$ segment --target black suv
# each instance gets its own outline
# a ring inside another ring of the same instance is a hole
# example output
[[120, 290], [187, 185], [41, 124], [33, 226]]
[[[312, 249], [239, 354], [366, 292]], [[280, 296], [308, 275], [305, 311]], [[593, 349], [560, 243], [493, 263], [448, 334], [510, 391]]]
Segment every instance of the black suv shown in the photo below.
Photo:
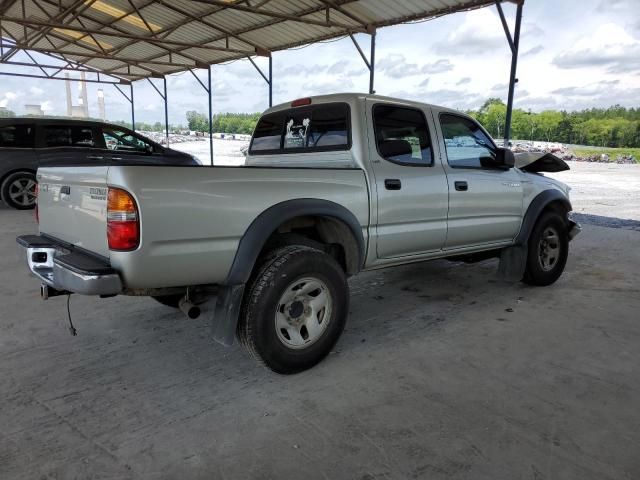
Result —
[[39, 166], [52, 165], [104, 165], [130, 163], [139, 164], [200, 165], [199, 161], [190, 155], [164, 147], [121, 126], [91, 121], [36, 118], [2, 118], [0, 122], [0, 195], [3, 202], [7, 205], [17, 209], [29, 209], [35, 206], [36, 172]]

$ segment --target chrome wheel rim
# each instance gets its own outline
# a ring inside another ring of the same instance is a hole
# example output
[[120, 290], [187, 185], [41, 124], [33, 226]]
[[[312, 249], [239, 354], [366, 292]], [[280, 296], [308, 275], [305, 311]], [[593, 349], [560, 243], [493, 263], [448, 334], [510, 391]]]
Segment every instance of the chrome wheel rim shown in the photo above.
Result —
[[30, 206], [35, 204], [36, 198], [36, 191], [35, 193], [36, 183], [34, 180], [27, 178], [20, 178], [10, 183], [8, 192], [11, 201], [21, 206]]
[[543, 271], [550, 271], [557, 265], [560, 255], [560, 246], [559, 235], [556, 229], [552, 227], [547, 227], [544, 231], [539, 243], [538, 256], [539, 264]]
[[333, 303], [330, 291], [323, 281], [313, 277], [305, 277], [292, 282], [285, 290], [277, 304], [275, 315], [275, 326], [278, 339], [288, 348], [297, 349], [306, 348], [316, 342], [326, 330], [331, 318]]

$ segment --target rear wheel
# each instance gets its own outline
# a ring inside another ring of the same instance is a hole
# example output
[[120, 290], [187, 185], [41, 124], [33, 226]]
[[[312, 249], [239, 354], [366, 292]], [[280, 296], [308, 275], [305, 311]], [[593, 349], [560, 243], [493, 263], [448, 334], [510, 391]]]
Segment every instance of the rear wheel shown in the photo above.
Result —
[[33, 173], [25, 171], [15, 172], [7, 176], [0, 187], [0, 195], [4, 203], [12, 208], [20, 210], [33, 209], [36, 204], [36, 178]]
[[567, 261], [569, 244], [567, 226], [562, 216], [554, 212], [547, 212], [540, 216], [529, 238], [528, 247], [527, 264], [523, 280], [524, 282], [532, 285], [545, 286], [554, 283], [563, 272]]
[[243, 303], [238, 329], [238, 336], [241, 342], [256, 359], [277, 373], [290, 374], [308, 369], [320, 362], [331, 350], [343, 331], [348, 311], [348, 285], [343, 270], [333, 257], [316, 249], [295, 245], [277, 249], [260, 268], [250, 282]]

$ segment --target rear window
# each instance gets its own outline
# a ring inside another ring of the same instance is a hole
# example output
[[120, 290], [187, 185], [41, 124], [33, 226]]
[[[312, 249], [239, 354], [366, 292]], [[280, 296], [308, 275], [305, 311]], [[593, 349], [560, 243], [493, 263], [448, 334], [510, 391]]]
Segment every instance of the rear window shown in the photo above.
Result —
[[48, 126], [44, 128], [45, 146], [50, 147], [72, 146], [81, 147], [93, 147], [95, 143], [92, 127], [74, 126]]
[[338, 150], [346, 150], [351, 147], [349, 113], [349, 105], [342, 103], [332, 103], [313, 106], [296, 108], [266, 115], [260, 119], [253, 135], [250, 150], [250, 154], [287, 153]]
[[34, 125], [9, 125], [0, 127], [0, 147], [15, 148], [34, 148]]

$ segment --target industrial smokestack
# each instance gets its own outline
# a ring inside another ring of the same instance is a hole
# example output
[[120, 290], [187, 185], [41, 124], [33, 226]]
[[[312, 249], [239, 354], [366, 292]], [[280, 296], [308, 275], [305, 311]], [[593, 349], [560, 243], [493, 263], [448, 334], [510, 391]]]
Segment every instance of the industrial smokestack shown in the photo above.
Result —
[[72, 103], [71, 90], [71, 86], [68, 73], [65, 73], [66, 81], [65, 79], [66, 94], [67, 112], [67, 116], [71, 117], [72, 115]]
[[102, 121], [106, 121], [105, 102], [104, 97], [104, 93], [102, 89], [98, 89], [97, 93], [98, 101], [99, 117]]
[[89, 116], [88, 100], [86, 83], [85, 80], [85, 73], [81, 71], [81, 88], [82, 104], [84, 108], [84, 114], [85, 118], [88, 118]]

